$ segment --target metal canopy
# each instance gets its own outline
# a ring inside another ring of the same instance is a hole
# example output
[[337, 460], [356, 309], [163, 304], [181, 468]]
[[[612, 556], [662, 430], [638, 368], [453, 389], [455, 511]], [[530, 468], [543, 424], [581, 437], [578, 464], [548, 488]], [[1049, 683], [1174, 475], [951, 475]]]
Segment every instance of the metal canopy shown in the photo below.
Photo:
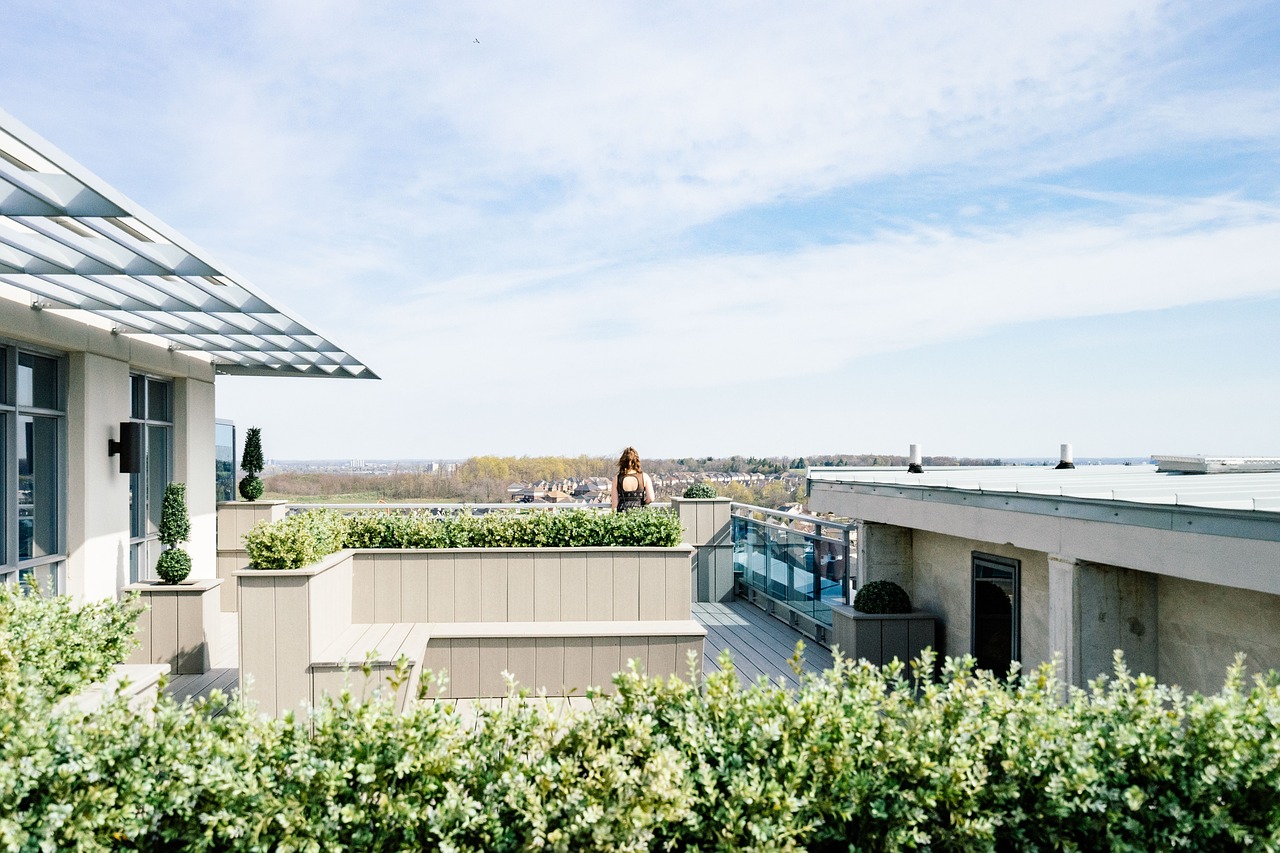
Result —
[[205, 353], [220, 374], [266, 376], [317, 376], [378, 379], [369, 368], [210, 259], [208, 255], [0, 109], [0, 282], [30, 293], [34, 309], [73, 312], [84, 311], [106, 319], [118, 334], [158, 336], [173, 349]]

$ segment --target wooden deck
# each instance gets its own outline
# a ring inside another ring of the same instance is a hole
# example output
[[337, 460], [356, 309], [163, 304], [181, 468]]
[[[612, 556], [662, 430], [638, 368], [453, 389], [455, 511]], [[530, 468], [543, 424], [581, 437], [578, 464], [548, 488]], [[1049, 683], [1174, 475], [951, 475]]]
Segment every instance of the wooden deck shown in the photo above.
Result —
[[[829, 651], [744, 600], [735, 600], [723, 603], [693, 603], [691, 616], [707, 629], [702, 666], [705, 673], [719, 671], [718, 656], [723, 649], [730, 650], [739, 680], [744, 686], [753, 683], [762, 676], [775, 683], [780, 679], [787, 687], [798, 688], [799, 680], [789, 664], [797, 640], [804, 640], [803, 672], [820, 672], [832, 665], [832, 655]], [[236, 690], [238, 682], [238, 664], [235, 657], [236, 614], [223, 614], [221, 629], [223, 639], [211, 670], [201, 675], [180, 675], [171, 677], [165, 689], [165, 694], [179, 701], [207, 697], [215, 687], [228, 695]], [[496, 699], [473, 700], [434, 700], [456, 705], [459, 712], [474, 719], [475, 708], [507, 701]], [[583, 709], [590, 702], [581, 696], [562, 699], [546, 698], [558, 713]]]
[[693, 618], [705, 626], [708, 632], [704, 645], [704, 672], [720, 671], [718, 656], [724, 648], [730, 651], [739, 680], [744, 685], [752, 683], [762, 676], [771, 682], [782, 680], [786, 687], [799, 687], [799, 679], [789, 663], [799, 639], [805, 642], [801, 671], [818, 673], [828, 668], [834, 663], [831, 652], [795, 630], [768, 615], [745, 600], [737, 599], [725, 603], [693, 603]]

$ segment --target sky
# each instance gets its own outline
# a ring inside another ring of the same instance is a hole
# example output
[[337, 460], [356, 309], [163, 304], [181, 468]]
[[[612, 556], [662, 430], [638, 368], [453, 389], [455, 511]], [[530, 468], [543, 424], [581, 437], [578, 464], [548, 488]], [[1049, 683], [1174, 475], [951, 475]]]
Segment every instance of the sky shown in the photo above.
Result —
[[268, 458], [460, 458], [472, 455], [614, 454], [632, 444], [645, 456], [901, 453], [916, 442], [927, 455], [1048, 457], [1069, 441], [1079, 457], [1185, 453], [1280, 455], [1280, 17], [1273, 2], [912, 2], [704, 3], [104, 2], [9, 0], [0, 6], [0, 106], [379, 373], [375, 381], [219, 377], [217, 415], [261, 429]]

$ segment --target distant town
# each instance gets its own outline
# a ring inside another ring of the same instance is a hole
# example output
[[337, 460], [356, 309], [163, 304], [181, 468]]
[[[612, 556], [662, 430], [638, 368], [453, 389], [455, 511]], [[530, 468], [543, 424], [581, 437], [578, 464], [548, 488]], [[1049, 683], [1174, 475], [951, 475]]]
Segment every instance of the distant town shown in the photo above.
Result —
[[[268, 497], [307, 502], [533, 503], [538, 504], [608, 502], [617, 463], [613, 459], [598, 457], [509, 457], [483, 456], [466, 459], [334, 460], [270, 460], [264, 474]], [[722, 495], [761, 507], [795, 509], [805, 504], [805, 472], [811, 467], [850, 466], [857, 467], [906, 466], [906, 456], [874, 454], [826, 454], [803, 457], [692, 457], [645, 460], [645, 469], [653, 479], [657, 500], [666, 501], [696, 482], [708, 482]], [[924, 456], [925, 467], [1000, 465], [1052, 465], [1057, 458], [994, 459], [941, 456]], [[1077, 458], [1077, 464], [1143, 464], [1148, 457], [1095, 458]]]

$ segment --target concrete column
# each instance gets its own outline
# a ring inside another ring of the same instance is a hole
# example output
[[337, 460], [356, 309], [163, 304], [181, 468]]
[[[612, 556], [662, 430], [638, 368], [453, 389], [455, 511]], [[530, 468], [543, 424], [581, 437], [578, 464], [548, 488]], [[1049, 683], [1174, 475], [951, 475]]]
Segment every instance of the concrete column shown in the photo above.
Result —
[[1077, 640], [1080, 684], [1113, 669], [1113, 652], [1118, 648], [1124, 652], [1128, 668], [1135, 674], [1144, 673], [1158, 678], [1158, 591], [1156, 575], [1135, 570], [1080, 561], [1078, 565], [1076, 589], [1078, 620]]
[[1063, 666], [1060, 674], [1066, 683], [1082, 687], [1097, 676], [1112, 673], [1114, 650], [1123, 650], [1130, 671], [1158, 677], [1157, 578], [1151, 574], [1129, 569], [1086, 562], [1051, 554], [1049, 558], [1049, 617], [1050, 653], [1060, 655]]
[[1065, 684], [1082, 686], [1077, 658], [1078, 654], [1078, 621], [1076, 584], [1078, 565], [1074, 559], [1054, 554], [1048, 554], [1049, 582], [1048, 622], [1049, 630], [1049, 653], [1060, 660], [1058, 675]]
[[872, 581], [881, 580], [893, 581], [903, 587], [914, 600], [914, 582], [912, 535], [911, 529], [892, 525], [860, 521], [857, 530], [858, 575], [856, 584], [860, 587]]
[[181, 378], [174, 381], [174, 481], [187, 483], [187, 502], [192, 525], [191, 538], [184, 547], [192, 557], [191, 579], [209, 579], [217, 577], [216, 562], [216, 469], [214, 383], [192, 378]]
[[66, 592], [83, 601], [116, 597], [116, 591], [129, 583], [129, 475], [119, 473], [119, 457], [108, 457], [107, 441], [120, 438], [118, 423], [129, 420], [129, 363], [87, 352], [70, 354], [67, 388], [66, 497]]

